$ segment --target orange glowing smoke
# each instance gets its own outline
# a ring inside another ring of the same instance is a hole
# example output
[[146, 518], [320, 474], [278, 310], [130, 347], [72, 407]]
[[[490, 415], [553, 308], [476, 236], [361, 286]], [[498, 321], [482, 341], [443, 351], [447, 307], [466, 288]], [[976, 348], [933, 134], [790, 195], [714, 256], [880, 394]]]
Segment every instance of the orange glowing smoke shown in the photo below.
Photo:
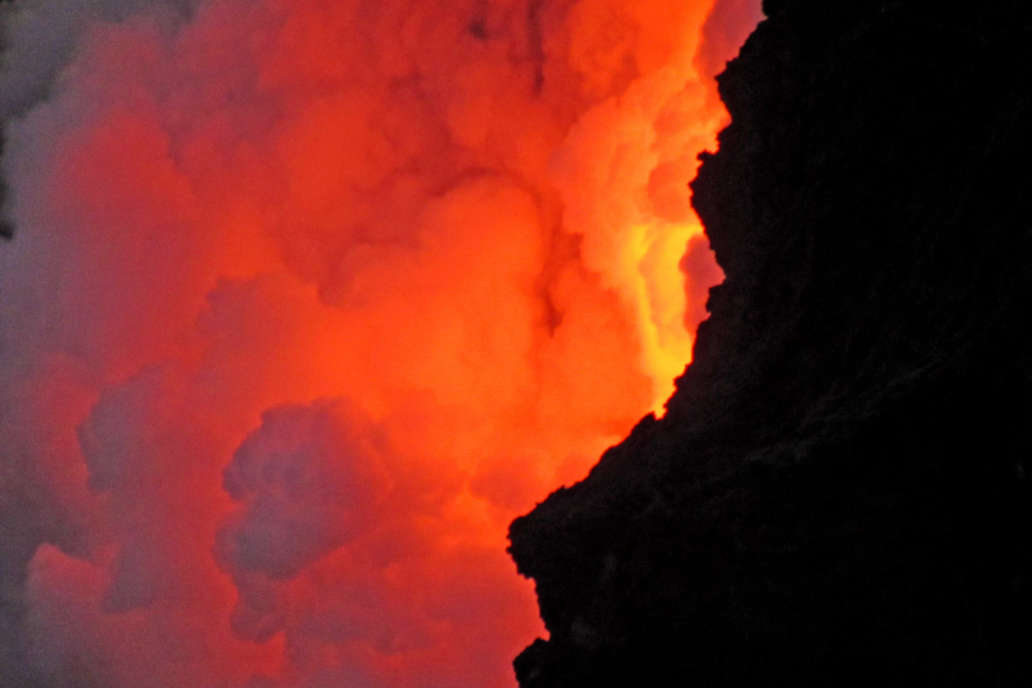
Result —
[[[50, 524], [29, 566], [25, 591], [27, 652], [48, 685], [133, 687], [510, 686], [512, 656], [542, 630], [530, 584], [518, 578], [503, 549], [507, 522], [558, 486], [575, 480], [647, 410], [659, 410], [688, 358], [707, 287], [719, 278], [690, 209], [687, 183], [725, 117], [711, 78], [758, 17], [758, 2], [698, 0], [468, 0], [443, 3], [412, 0], [206, 0], [184, 15], [177, 4], [129, 3], [82, 25], [51, 96], [8, 125], [4, 167], [17, 239], [0, 250], [3, 349], [1, 433], [30, 470]], [[30, 11], [10, 26], [32, 25]]]

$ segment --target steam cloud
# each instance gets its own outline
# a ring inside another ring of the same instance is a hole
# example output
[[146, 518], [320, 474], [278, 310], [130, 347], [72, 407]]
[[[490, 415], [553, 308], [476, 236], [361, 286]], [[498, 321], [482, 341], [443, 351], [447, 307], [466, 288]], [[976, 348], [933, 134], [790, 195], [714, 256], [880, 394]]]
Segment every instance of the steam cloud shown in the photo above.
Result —
[[758, 1], [468, 0], [445, 3], [299, 0], [28, 0], [2, 6], [5, 50], [0, 86], [5, 139], [2, 166], [14, 239], [0, 248], [0, 660], [6, 685], [80, 688], [509, 686], [511, 657], [542, 630], [529, 583], [518, 578], [503, 549], [506, 523], [556, 486], [580, 478], [600, 452], [664, 399], [687, 359], [708, 286], [721, 279], [690, 209], [687, 182], [725, 117], [710, 79], [759, 18]]

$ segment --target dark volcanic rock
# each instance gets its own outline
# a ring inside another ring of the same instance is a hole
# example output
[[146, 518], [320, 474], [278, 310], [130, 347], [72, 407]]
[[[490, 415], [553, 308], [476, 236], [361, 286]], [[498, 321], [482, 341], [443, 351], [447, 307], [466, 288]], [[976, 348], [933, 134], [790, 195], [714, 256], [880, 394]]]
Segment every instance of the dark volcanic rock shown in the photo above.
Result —
[[710, 293], [711, 318], [701, 326], [695, 353], [662, 420], [646, 418], [576, 486], [558, 491], [511, 527], [511, 551], [522, 573], [534, 578], [550, 640], [534, 643], [515, 662], [523, 688], [665, 685], [1032, 685], [1027, 653], [1032, 612], [1032, 465], [1029, 328], [1032, 195], [1032, 9], [1024, 2], [1002, 0], [953, 9], [948, 2], [785, 0], [765, 3], [768, 16], [720, 78], [720, 91], [734, 119], [694, 182], [695, 202], [728, 280]]

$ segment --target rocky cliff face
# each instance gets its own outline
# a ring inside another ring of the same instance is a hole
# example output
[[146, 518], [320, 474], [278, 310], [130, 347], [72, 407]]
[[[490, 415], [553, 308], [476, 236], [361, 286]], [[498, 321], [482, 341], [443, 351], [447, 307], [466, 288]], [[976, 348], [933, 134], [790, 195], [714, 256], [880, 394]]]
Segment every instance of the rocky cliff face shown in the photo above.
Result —
[[1002, 0], [952, 10], [947, 2], [769, 0], [760, 26], [719, 80], [733, 122], [693, 183], [695, 202], [728, 280], [710, 294], [711, 318], [700, 327], [694, 362], [686, 371], [662, 421], [648, 417], [579, 484], [555, 493], [511, 527], [511, 551], [522, 573], [534, 578], [550, 639], [532, 644], [515, 662], [523, 688], [689, 684], [705, 685], [1028, 685], [1027, 630], [1032, 610], [1032, 460], [1029, 351], [1032, 239], [1032, 11], [1026, 3]]

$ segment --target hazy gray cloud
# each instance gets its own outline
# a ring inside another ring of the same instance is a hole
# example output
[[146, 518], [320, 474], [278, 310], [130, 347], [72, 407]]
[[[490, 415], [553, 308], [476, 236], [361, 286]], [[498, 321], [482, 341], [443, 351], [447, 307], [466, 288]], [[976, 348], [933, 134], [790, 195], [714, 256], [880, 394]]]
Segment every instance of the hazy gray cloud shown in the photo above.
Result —
[[62, 70], [66, 67], [73, 56], [82, 34], [93, 22], [119, 22], [145, 8], [164, 7], [171, 17], [186, 17], [199, 0], [20, 0], [0, 5], [0, 26], [4, 50], [0, 58], [0, 121], [25, 112], [34, 104], [46, 97]]

